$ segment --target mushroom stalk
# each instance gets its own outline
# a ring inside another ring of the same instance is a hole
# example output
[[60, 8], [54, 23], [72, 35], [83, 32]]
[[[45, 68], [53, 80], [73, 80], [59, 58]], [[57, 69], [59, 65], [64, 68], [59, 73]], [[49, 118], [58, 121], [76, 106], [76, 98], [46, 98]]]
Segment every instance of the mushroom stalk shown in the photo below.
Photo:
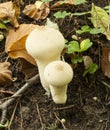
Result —
[[[58, 86], [60, 87], [50, 85], [50, 91], [53, 98], [53, 101], [58, 104], [62, 104], [66, 102], [67, 98], [67, 85], [65, 86]], [[63, 88], [63, 92], [62, 90]]]
[[50, 87], [47, 81], [45, 80], [44, 73], [45, 68], [48, 64], [49, 63], [50, 63], [55, 60], [60, 60], [60, 56], [56, 57], [56, 59], [53, 59], [44, 61], [36, 60], [38, 59], [35, 60], [38, 66], [38, 69], [41, 83], [43, 87], [49, 95], [50, 91]]

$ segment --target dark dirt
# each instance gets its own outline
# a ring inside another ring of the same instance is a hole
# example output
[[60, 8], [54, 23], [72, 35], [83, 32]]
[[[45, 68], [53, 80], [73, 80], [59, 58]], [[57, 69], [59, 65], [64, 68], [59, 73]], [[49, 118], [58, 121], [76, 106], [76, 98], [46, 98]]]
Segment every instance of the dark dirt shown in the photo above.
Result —
[[[86, 77], [82, 77], [84, 70], [84, 64], [79, 64], [74, 70], [74, 77], [68, 88], [68, 99], [65, 105], [57, 105], [52, 101], [51, 97], [48, 98], [45, 94], [45, 92], [40, 83], [34, 85], [19, 99], [10, 106], [9, 105], [7, 116], [8, 120], [13, 119], [9, 130], [63, 130], [64, 128], [67, 130], [110, 130], [110, 79], [104, 76], [103, 72], [101, 70], [100, 66], [101, 62], [100, 62], [102, 54], [101, 51], [104, 46], [109, 46], [104, 42], [108, 42], [106, 38], [102, 34], [97, 35], [83, 34], [81, 38], [90, 38], [94, 44], [90, 50], [85, 53], [92, 57], [93, 61], [99, 65], [99, 69], [96, 73], [92, 75], [88, 74]], [[71, 40], [71, 35], [76, 34], [76, 30], [80, 28], [83, 25], [87, 24], [92, 26], [91, 22], [87, 18], [85, 15], [80, 17], [76, 16], [71, 18], [67, 17], [63, 20], [58, 20], [53, 17], [53, 13], [59, 10], [66, 10], [72, 12], [80, 12], [89, 11], [91, 8], [91, 4], [92, 2], [96, 5], [103, 7], [109, 4], [110, 2], [109, 0], [91, 0], [85, 4], [78, 6], [62, 6], [61, 8], [57, 8], [57, 10], [51, 10], [51, 11], [48, 17], [53, 21], [57, 22], [61, 31], [66, 39]], [[21, 87], [22, 87], [25, 81], [25, 76], [22, 72], [21, 67], [18, 60], [14, 60], [10, 58], [8, 60], [11, 64], [10, 68], [13, 73], [13, 77], [17, 77], [17, 79], [12, 86], [8, 87], [1, 88], [5, 90], [10, 90], [15, 92]], [[20, 23], [32, 23], [41, 25], [45, 25], [46, 20], [35, 21], [25, 16], [21, 13], [21, 16], [19, 20]], [[34, 4], [35, 0], [24, 0], [24, 5], [21, 5], [21, 12], [25, 5], [33, 2]], [[1, 63], [7, 59], [7, 54], [1, 53], [0, 56]], [[2, 99], [11, 96], [6, 94], [0, 93], [0, 98]], [[0, 53], [4, 48], [4, 40], [0, 45]], [[65, 55], [66, 61], [70, 63], [70, 57]], [[66, 119], [64, 123], [61, 123], [62, 119]]]

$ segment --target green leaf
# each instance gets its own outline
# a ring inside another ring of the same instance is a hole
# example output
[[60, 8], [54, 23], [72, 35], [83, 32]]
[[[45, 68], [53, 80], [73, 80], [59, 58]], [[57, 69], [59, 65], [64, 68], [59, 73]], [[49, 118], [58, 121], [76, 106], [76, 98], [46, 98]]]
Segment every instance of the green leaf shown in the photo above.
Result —
[[98, 65], [94, 63], [90, 65], [88, 70], [89, 70], [90, 75], [91, 74], [95, 73], [98, 68]]
[[10, 23], [10, 20], [3, 20], [2, 22], [5, 24]]
[[106, 35], [107, 39], [110, 40], [110, 26], [109, 28], [110, 24], [110, 20], [109, 16], [105, 10], [100, 7], [96, 6], [93, 4], [92, 3], [91, 17], [91, 22], [93, 23], [94, 27], [99, 28], [100, 28], [102, 34]]
[[80, 34], [85, 33], [81, 30], [77, 30], [76, 33]]
[[75, 31], [79, 34], [86, 33], [90, 31], [90, 27], [87, 25], [85, 25], [81, 27], [81, 30], [80, 30]]
[[7, 122], [3, 125], [4, 124], [0, 124], [0, 128], [7, 128], [9, 123], [8, 119]]
[[90, 39], [87, 39], [83, 40], [80, 44], [80, 52], [86, 51], [88, 49], [92, 46], [92, 41], [91, 43]]
[[67, 49], [67, 53], [71, 54], [71, 53], [75, 52], [79, 52], [80, 48], [79, 47], [79, 43], [76, 41], [71, 41], [71, 43], [70, 41]]
[[0, 29], [7, 29], [6, 25], [4, 23], [0, 22]]
[[88, 73], [93, 74], [97, 71], [98, 67], [99, 66], [95, 63], [91, 63], [93, 64], [90, 64], [89, 68], [84, 71], [83, 76], [83, 77]]
[[98, 34], [102, 32], [101, 29], [97, 28], [91, 28], [90, 30], [90, 34]]
[[109, 15], [110, 13], [110, 5], [106, 6], [105, 5], [104, 9]]
[[65, 11], [61, 12], [62, 11], [59, 11], [53, 15], [57, 18], [63, 18], [61, 19], [65, 18], [65, 17], [70, 15], [72, 13], [69, 13]]
[[82, 4], [88, 1], [84, 0], [74, 0], [74, 4], [77, 5]]
[[81, 56], [77, 56], [70, 61], [74, 64], [81, 63], [83, 60]]
[[77, 16], [80, 16], [85, 15], [90, 13], [92, 12], [76, 12], [71, 15]]
[[43, 2], [50, 2], [54, 0], [52, 0], [40, 0]]

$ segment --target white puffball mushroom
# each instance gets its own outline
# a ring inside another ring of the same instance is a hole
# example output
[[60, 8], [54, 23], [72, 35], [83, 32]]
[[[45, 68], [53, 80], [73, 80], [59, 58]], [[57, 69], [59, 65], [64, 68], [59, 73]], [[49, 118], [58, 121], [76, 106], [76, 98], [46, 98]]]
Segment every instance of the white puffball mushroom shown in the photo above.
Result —
[[63, 36], [60, 31], [53, 28], [52, 28], [45, 26], [39, 26], [31, 32], [27, 38], [26, 43], [26, 49], [29, 54], [34, 58], [37, 63], [40, 77], [41, 83], [44, 88], [47, 92], [50, 92], [49, 88], [49, 84], [46, 81], [44, 77], [44, 70], [46, 66], [46, 65], [55, 60], [60, 60], [60, 57], [61, 53], [65, 46], [65, 40]]
[[70, 65], [67, 63], [63, 61], [54, 61], [50, 63], [46, 66], [46, 67], [44, 71], [44, 76], [46, 80], [49, 84], [50, 86], [50, 90], [53, 100], [56, 104], [64, 104], [66, 102], [67, 98], [67, 89], [68, 83], [72, 80], [73, 76], [73, 71]]

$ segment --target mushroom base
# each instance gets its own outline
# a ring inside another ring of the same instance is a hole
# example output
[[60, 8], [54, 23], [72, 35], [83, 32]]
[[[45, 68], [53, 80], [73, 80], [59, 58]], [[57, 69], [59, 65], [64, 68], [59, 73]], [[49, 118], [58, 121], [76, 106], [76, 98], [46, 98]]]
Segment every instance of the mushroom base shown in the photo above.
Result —
[[58, 87], [50, 85], [50, 90], [52, 97], [53, 101], [57, 104], [65, 104], [67, 99], [67, 92], [66, 94], [67, 90], [67, 86], [60, 87], [62, 86]]

